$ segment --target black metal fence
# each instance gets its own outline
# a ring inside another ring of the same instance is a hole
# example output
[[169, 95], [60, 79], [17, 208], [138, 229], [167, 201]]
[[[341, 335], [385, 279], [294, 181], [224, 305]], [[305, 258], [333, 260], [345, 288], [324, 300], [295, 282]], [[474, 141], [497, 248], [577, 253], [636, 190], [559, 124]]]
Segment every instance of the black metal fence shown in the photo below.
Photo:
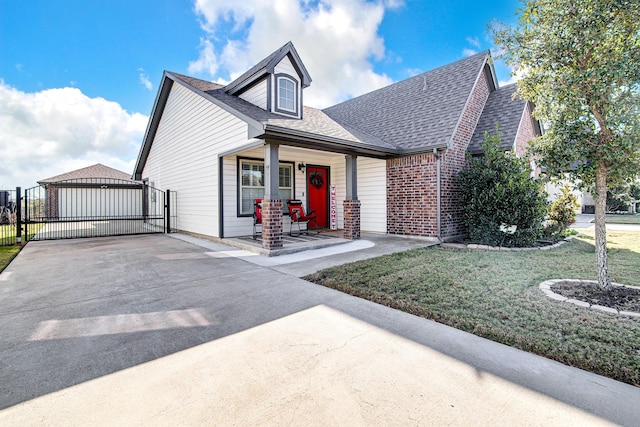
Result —
[[166, 212], [166, 198], [169, 194], [139, 182], [107, 178], [93, 178], [67, 180], [48, 183], [25, 190], [23, 204], [26, 240], [43, 240], [157, 233], [164, 233], [170, 225]]
[[16, 189], [17, 190], [0, 190], [0, 246], [7, 246], [16, 244], [18, 235], [17, 231], [20, 215], [19, 208], [20, 203], [19, 196], [20, 190]]

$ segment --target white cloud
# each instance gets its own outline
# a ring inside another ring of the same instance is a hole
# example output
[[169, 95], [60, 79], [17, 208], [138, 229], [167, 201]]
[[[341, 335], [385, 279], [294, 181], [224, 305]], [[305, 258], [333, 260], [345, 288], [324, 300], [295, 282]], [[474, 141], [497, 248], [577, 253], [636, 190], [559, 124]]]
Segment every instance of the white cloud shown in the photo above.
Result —
[[478, 37], [467, 37], [466, 39], [468, 43], [478, 49], [481, 47], [480, 41]]
[[293, 42], [313, 80], [311, 87], [305, 91], [305, 104], [318, 107], [324, 107], [392, 83], [388, 75], [376, 73], [372, 64], [385, 58], [384, 40], [377, 33], [386, 9], [398, 7], [403, 3], [395, 0], [373, 2], [362, 0], [321, 0], [315, 3], [304, 0], [243, 0], [196, 0], [195, 9], [206, 35], [200, 46], [200, 57], [189, 65], [189, 72], [201, 74], [208, 73], [210, 78], [221, 79], [220, 73], [226, 73], [223, 77], [233, 79], [288, 41]]
[[463, 56], [465, 57], [469, 57], [474, 55], [478, 53], [476, 50], [468, 48], [464, 48], [462, 52]]
[[0, 81], [0, 157], [2, 166], [0, 170], [0, 187], [12, 188], [16, 186], [28, 187], [34, 185], [36, 181], [99, 162], [126, 172], [132, 172], [139, 147], [147, 125], [147, 117], [138, 113], [130, 114], [117, 103], [100, 98], [89, 98], [76, 88], [49, 89], [31, 93], [22, 92]]
[[150, 80], [148, 75], [144, 70], [143, 68], [138, 68], [139, 74], [139, 80], [142, 85], [148, 90], [152, 90], [153, 89], [153, 85]]
[[212, 76], [216, 74], [219, 67], [218, 59], [215, 53], [213, 43], [207, 39], [201, 39], [199, 57], [197, 60], [189, 62], [188, 69], [188, 73], [198, 74], [207, 73]]
[[498, 84], [500, 88], [501, 87], [515, 83], [522, 78], [518, 75], [514, 74], [512, 74], [508, 80], [499, 80]]

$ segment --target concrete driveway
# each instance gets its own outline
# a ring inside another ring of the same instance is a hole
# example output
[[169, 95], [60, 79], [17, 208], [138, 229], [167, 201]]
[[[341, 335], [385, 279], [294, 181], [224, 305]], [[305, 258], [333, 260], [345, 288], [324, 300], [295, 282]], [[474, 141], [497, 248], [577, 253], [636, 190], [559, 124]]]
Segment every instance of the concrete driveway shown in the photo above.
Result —
[[157, 235], [30, 243], [0, 276], [0, 425], [444, 425], [635, 425], [640, 417], [640, 389], [504, 346], [439, 324], [309, 283], [296, 277], [314, 269], [401, 248], [424, 245], [421, 241], [380, 237], [347, 245], [340, 254], [311, 253], [273, 260], [210, 242]]

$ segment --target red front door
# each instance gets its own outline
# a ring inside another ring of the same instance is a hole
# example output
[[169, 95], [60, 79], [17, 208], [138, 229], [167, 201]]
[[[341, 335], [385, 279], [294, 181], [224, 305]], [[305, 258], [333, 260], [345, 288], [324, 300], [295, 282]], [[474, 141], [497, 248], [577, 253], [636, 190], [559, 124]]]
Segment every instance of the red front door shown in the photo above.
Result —
[[308, 206], [308, 211], [314, 211], [317, 216], [317, 223], [319, 228], [324, 228], [328, 227], [328, 203], [329, 169], [328, 167], [314, 166], [307, 166], [307, 184]]

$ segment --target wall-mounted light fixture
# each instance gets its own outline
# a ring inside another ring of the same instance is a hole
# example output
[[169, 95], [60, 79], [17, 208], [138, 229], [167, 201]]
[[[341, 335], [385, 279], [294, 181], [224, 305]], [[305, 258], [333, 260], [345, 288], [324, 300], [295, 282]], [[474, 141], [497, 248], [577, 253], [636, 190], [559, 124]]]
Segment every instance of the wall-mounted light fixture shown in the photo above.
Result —
[[306, 165], [302, 162], [298, 164], [298, 170], [302, 172], [304, 172], [306, 167]]

